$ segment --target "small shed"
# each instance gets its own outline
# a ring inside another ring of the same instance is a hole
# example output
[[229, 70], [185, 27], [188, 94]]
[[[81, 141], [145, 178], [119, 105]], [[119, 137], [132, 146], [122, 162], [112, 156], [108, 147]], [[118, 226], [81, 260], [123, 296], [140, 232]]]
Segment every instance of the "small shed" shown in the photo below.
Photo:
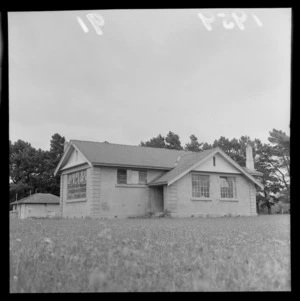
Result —
[[20, 200], [10, 203], [13, 207], [13, 211], [17, 214], [18, 218], [23, 219], [30, 217], [53, 217], [58, 216], [60, 211], [59, 206], [60, 198], [52, 194], [46, 193], [36, 193]]

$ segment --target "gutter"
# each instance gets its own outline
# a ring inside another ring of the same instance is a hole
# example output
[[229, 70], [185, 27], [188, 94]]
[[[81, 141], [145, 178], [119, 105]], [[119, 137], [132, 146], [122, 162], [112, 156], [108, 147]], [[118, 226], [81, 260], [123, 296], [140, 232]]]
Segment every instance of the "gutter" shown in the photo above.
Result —
[[92, 165], [95, 166], [115, 167], [124, 167], [140, 169], [151, 169], [164, 170], [168, 170], [168, 171], [173, 169], [175, 167], [166, 167], [150, 166], [134, 165], [122, 164], [104, 163], [96, 163], [92, 162]]

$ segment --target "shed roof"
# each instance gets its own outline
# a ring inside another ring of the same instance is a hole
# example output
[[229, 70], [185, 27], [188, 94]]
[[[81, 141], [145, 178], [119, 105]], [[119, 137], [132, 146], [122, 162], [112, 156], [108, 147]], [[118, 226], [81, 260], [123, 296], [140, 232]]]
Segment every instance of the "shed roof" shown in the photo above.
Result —
[[60, 199], [59, 197], [52, 194], [46, 193], [37, 193], [35, 194], [34, 194], [19, 200], [14, 202], [10, 203], [10, 205], [23, 204], [58, 204], [60, 203]]

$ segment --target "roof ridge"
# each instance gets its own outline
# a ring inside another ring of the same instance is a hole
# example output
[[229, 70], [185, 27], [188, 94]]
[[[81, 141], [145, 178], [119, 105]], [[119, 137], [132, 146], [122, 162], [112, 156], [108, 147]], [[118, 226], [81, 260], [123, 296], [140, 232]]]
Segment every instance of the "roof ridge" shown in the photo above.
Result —
[[70, 139], [70, 141], [87, 142], [103, 144], [107, 144], [123, 146], [132, 147], [145, 148], [158, 149], [170, 151], [184, 152], [187, 153], [199, 153], [197, 152], [187, 151], [183, 149], [181, 150], [174, 149], [162, 148], [154, 147], [144, 146], [134, 145], [122, 144], [107, 142], [92, 141], [88, 140], [84, 140]]

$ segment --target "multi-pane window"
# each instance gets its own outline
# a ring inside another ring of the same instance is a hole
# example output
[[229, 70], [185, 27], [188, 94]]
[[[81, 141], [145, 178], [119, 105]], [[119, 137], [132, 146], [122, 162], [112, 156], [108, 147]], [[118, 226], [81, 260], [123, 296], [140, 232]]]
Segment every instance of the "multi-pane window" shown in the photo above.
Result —
[[139, 184], [146, 184], [147, 182], [147, 171], [139, 171]]
[[209, 198], [209, 176], [207, 175], [202, 175], [192, 174], [192, 197], [202, 197]]
[[68, 200], [73, 199], [85, 198], [86, 196], [86, 170], [82, 171], [79, 171], [68, 175], [68, 183], [67, 188], [68, 192], [67, 197]]
[[117, 183], [120, 184], [126, 184], [127, 182], [127, 170], [125, 169], [118, 169], [117, 172]]
[[126, 169], [118, 169], [117, 172], [117, 183], [120, 184], [146, 184], [147, 182], [147, 171], [143, 171]]
[[236, 198], [236, 187], [235, 178], [233, 177], [225, 177], [221, 176], [220, 179], [221, 198]]

